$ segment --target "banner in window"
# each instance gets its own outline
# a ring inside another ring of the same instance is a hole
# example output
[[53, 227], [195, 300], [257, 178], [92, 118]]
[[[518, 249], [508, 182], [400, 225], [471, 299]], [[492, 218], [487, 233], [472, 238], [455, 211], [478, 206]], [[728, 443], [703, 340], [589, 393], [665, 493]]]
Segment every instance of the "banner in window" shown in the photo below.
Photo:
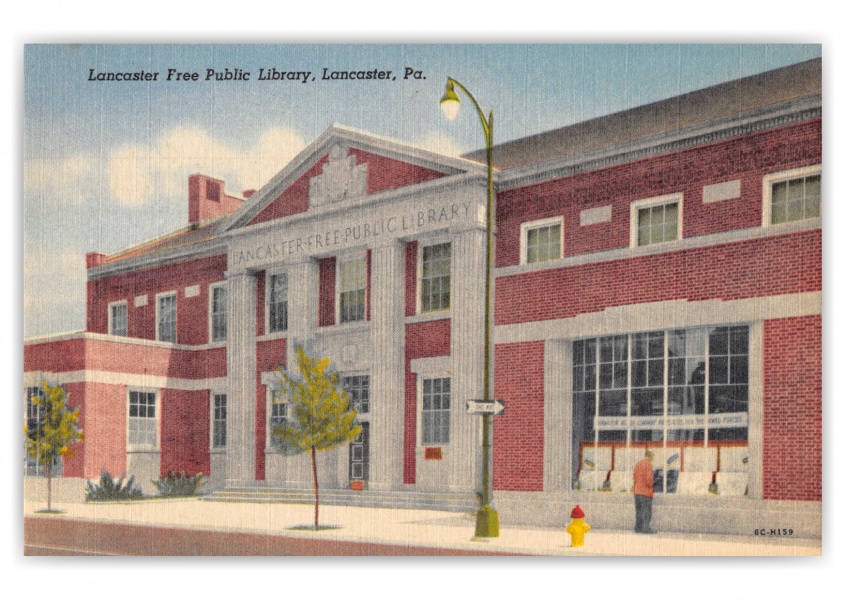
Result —
[[[700, 414], [693, 414], [689, 415], [670, 415], [665, 418], [661, 415], [653, 416], [634, 416], [630, 417], [622, 416], [594, 416], [594, 427], [596, 431], [633, 430], [647, 430], [664, 429], [666, 420], [666, 429], [702, 429], [706, 427], [706, 415]], [[748, 427], [748, 413], [744, 412], [711, 414], [707, 418], [707, 427], [710, 429]]]

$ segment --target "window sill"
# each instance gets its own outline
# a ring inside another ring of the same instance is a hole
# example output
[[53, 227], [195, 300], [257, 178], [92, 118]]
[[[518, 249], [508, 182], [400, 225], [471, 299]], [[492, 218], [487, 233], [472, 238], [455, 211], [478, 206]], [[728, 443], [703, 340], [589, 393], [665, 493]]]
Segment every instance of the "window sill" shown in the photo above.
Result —
[[278, 331], [270, 333], [259, 335], [255, 338], [257, 342], [277, 340], [280, 339], [284, 339], [288, 337], [288, 330]]
[[127, 454], [158, 454], [162, 451], [158, 448], [127, 448]]
[[340, 324], [327, 325], [317, 328], [314, 332], [318, 334], [324, 333], [331, 334], [335, 334], [339, 332], [355, 332], [368, 330], [371, 326], [371, 322], [365, 320], [363, 321], [357, 321]]
[[424, 313], [411, 316], [406, 316], [405, 319], [406, 324], [413, 324], [447, 319], [451, 319], [451, 308], [446, 310], [442, 311]]

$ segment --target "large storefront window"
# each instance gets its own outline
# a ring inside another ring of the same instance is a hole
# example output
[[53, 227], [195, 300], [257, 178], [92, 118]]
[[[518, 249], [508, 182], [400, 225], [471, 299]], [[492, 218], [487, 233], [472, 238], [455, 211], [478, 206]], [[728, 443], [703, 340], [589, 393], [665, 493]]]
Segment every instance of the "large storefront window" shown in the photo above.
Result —
[[590, 489], [609, 489], [617, 478], [622, 481], [646, 448], [656, 449], [659, 460], [652, 462], [656, 475], [656, 491], [676, 492], [679, 474], [687, 457], [687, 470], [698, 469], [702, 480], [719, 470], [717, 455], [744, 454], [743, 465], [749, 460], [746, 445], [748, 426], [749, 328], [744, 325], [644, 332], [579, 340], [573, 343], [573, 428], [574, 486]]

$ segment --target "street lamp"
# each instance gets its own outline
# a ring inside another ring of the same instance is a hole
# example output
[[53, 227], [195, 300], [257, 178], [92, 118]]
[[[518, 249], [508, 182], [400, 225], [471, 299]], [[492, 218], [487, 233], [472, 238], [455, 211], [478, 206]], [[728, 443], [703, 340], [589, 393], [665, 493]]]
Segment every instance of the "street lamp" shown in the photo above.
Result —
[[[493, 180], [493, 138], [492, 134], [493, 122], [493, 111], [489, 112], [487, 120], [479, 104], [471, 93], [455, 79], [448, 77], [445, 93], [440, 102], [443, 111], [448, 120], [452, 120], [456, 117], [460, 106], [460, 100], [455, 90], [456, 86], [469, 97], [476, 108], [484, 131], [487, 163], [487, 212], [486, 227], [487, 231], [486, 256], [485, 291], [484, 346], [484, 379], [483, 402], [493, 402], [490, 379], [492, 358], [491, 353], [491, 323], [492, 319], [491, 296], [491, 286], [493, 278], [494, 195]], [[475, 537], [480, 538], [499, 537], [499, 515], [492, 505], [491, 448], [492, 413], [483, 413], [482, 469], [482, 486], [481, 505], [477, 514]]]

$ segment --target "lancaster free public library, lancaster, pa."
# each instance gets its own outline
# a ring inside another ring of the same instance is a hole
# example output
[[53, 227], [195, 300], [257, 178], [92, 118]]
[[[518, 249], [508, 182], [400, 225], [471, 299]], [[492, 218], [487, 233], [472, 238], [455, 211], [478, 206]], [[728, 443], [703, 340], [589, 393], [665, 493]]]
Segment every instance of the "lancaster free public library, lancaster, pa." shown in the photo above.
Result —
[[[800, 536], [821, 536], [822, 452], [821, 60], [812, 60], [495, 146], [494, 395], [507, 409], [493, 420], [493, 490], [503, 524], [563, 525], [577, 503], [590, 515], [593, 527], [631, 529], [635, 516], [630, 490], [632, 467], [648, 447], [656, 454], [656, 525], [659, 529], [748, 535], [756, 526], [789, 524]], [[209, 490], [238, 495], [263, 488], [294, 490], [311, 488], [309, 456], [283, 456], [268, 432], [288, 416], [285, 400], [274, 393], [277, 365], [291, 367], [296, 343], [332, 360], [364, 426], [356, 442], [324, 454], [320, 466], [321, 488], [384, 494], [399, 507], [409, 498], [444, 498], [472, 510], [480, 484], [480, 418], [467, 412], [465, 401], [482, 397], [487, 174], [484, 151], [449, 157], [335, 125], [318, 137], [258, 191], [229, 196], [222, 181], [199, 174], [190, 177], [188, 224], [174, 223], [173, 233], [113, 255], [88, 253], [86, 331], [25, 340], [25, 400], [28, 410], [41, 378], [63, 385], [80, 410], [86, 440], [60, 467], [66, 482], [96, 479], [102, 470], [134, 475], [144, 488], [170, 470], [209, 474]]]

